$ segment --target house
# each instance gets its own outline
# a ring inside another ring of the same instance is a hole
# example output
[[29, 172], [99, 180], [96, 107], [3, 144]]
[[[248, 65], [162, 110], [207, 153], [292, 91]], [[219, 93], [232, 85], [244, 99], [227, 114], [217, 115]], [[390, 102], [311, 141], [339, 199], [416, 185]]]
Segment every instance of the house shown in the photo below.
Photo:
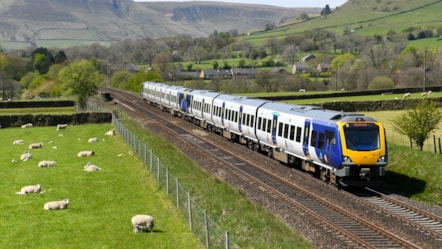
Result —
[[273, 74], [279, 73], [280, 74], [286, 74], [287, 72], [284, 68], [276, 67], [277, 68], [272, 68], [269, 72]]
[[206, 70], [202, 70], [200, 73], [199, 77], [203, 79], [223, 78], [232, 78], [232, 74], [231, 70], [217, 69], [210, 69]]
[[318, 72], [328, 72], [332, 71], [332, 67], [331, 64], [327, 64], [323, 63], [324, 64], [318, 64], [317, 67]]
[[232, 68], [231, 71], [233, 78], [255, 78], [258, 72], [256, 69], [252, 68]]
[[301, 63], [297, 63], [292, 66], [292, 74], [298, 74], [307, 73], [307, 65]]

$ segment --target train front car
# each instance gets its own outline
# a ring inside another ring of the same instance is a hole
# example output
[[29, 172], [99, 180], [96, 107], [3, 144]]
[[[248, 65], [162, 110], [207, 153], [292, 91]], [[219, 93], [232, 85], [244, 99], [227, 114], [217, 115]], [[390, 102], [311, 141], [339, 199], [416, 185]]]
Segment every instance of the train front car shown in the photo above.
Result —
[[335, 174], [339, 179], [340, 186], [366, 186], [378, 183], [378, 180], [385, 175], [384, 169], [387, 164], [388, 158], [387, 144], [385, 130], [382, 124], [370, 117], [361, 115], [346, 115], [340, 119], [337, 123], [339, 131], [342, 148], [342, 164], [341, 168], [335, 170]]

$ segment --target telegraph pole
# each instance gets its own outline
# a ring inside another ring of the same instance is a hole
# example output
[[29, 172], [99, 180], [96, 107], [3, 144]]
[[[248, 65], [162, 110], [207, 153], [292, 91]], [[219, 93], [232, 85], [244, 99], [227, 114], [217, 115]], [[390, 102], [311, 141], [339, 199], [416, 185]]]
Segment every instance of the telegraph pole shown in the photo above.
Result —
[[427, 68], [426, 63], [426, 55], [428, 51], [426, 48], [424, 51], [424, 65], [423, 72], [424, 70], [423, 83], [423, 92], [427, 91], [426, 90], [426, 72]]

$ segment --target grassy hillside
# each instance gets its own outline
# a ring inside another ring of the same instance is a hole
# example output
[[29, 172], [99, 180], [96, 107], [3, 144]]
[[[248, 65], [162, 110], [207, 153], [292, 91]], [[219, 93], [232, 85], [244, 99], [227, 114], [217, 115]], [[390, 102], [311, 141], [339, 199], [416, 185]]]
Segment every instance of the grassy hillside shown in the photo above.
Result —
[[292, 22], [286, 25], [281, 26], [276, 30], [264, 32], [254, 32], [249, 36], [244, 37], [244, 40], [255, 41], [263, 41], [271, 37], [280, 37], [292, 34], [300, 33], [317, 29], [322, 29], [334, 32], [339, 35], [343, 35], [345, 30], [349, 30], [355, 34], [366, 35], [385, 35], [390, 31], [394, 31], [399, 34], [411, 28], [422, 29], [434, 29], [442, 26], [442, 20], [440, 17], [440, 11], [442, 8], [442, 1], [438, 0], [410, 0], [406, 1], [400, 0], [351, 0], [336, 9], [330, 14], [324, 17], [318, 17], [302, 22]]

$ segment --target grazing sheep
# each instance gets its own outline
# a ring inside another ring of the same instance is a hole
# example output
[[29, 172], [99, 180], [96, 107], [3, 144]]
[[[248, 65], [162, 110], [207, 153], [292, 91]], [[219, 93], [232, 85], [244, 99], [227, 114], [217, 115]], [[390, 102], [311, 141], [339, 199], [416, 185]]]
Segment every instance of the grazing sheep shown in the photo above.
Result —
[[59, 201], [54, 201], [48, 202], [44, 204], [44, 209], [47, 210], [51, 210], [64, 209], [68, 208], [69, 200], [70, 199], [67, 199]]
[[422, 92], [421, 95], [423, 97], [425, 97], [427, 94], [427, 92]]
[[427, 93], [427, 95], [431, 95], [432, 93], [432, 91], [430, 89]]
[[51, 161], [43, 160], [45, 161], [41, 161], [38, 163], [38, 167], [54, 167], [56, 166], [56, 162], [55, 161]]
[[22, 187], [20, 192], [16, 192], [16, 194], [20, 195], [24, 195], [34, 193], [40, 193], [41, 191], [41, 185], [39, 184], [35, 185], [31, 185]]
[[403, 97], [403, 98], [407, 98], [410, 97], [411, 94], [409, 93], [405, 93]]
[[38, 143], [34, 143], [29, 145], [28, 148], [29, 149], [31, 149], [42, 148], [43, 144], [42, 142]]
[[68, 126], [68, 124], [58, 124], [56, 127], [56, 129], [57, 131], [61, 129], [66, 129]]
[[81, 151], [76, 155], [79, 157], [89, 157], [95, 155], [95, 152], [93, 151]]
[[111, 129], [113, 130], [109, 130], [109, 131], [105, 133], [105, 136], [112, 136], [116, 135], [116, 133], [115, 129]]
[[13, 145], [20, 145], [24, 144], [24, 141], [21, 139], [13, 141]]
[[89, 138], [88, 141], [89, 143], [94, 142], [98, 142], [98, 138], [96, 137], [91, 137], [93, 138]]
[[136, 215], [132, 217], [131, 221], [134, 227], [134, 233], [149, 231], [149, 232], [153, 232], [154, 222], [154, 220], [152, 216], [148, 215]]
[[29, 123], [21, 125], [21, 128], [32, 128], [33, 127], [32, 123]]
[[20, 157], [20, 160], [25, 161], [26, 161], [32, 158], [31, 152], [30, 154], [28, 151], [25, 151], [25, 153], [24, 151]]
[[93, 163], [88, 162], [84, 167], [84, 171], [90, 172], [97, 171], [101, 170], [101, 168], [97, 166], [92, 164]]

